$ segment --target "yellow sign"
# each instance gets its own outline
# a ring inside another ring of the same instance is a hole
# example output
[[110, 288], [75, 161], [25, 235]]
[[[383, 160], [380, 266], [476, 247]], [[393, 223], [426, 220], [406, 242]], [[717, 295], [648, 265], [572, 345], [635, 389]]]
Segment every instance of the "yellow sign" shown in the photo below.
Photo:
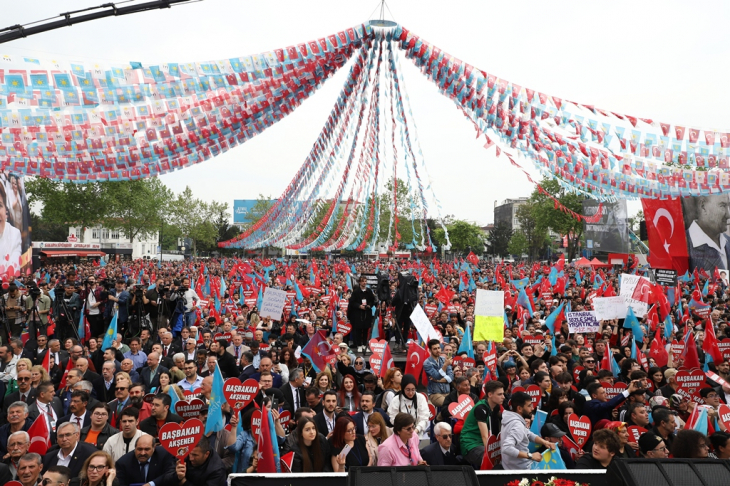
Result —
[[498, 317], [490, 316], [481, 316], [477, 315], [475, 318], [473, 342], [482, 341], [492, 341], [501, 342], [504, 338], [504, 319], [502, 316]]

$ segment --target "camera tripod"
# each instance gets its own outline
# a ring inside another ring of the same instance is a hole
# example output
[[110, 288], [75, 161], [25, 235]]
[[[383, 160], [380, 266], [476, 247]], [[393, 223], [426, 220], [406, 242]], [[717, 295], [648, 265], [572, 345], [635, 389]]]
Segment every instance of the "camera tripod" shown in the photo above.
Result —
[[[73, 336], [78, 342], [82, 342], [74, 320], [70, 318], [72, 315], [67, 306], [63, 294], [57, 300], [66, 319], [66, 325], [72, 329]], [[67, 336], [65, 332], [62, 336], [65, 340]], [[87, 340], [91, 336], [85, 336]], [[34, 308], [37, 309], [35, 303], [34, 304]]]

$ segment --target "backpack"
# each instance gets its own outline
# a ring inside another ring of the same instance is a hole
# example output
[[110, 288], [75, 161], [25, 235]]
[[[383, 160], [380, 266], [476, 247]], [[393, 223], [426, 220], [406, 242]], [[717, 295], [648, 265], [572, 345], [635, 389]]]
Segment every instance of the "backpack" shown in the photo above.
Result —
[[375, 403], [375, 407], [378, 408], [382, 408], [382, 404], [384, 397], [387, 392], [391, 392], [395, 393], [395, 389], [386, 389], [376, 397]]

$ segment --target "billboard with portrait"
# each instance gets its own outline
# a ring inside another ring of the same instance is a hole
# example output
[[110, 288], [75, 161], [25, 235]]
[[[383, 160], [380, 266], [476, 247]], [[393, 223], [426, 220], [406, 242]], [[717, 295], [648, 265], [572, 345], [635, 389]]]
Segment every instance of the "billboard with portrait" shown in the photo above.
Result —
[[30, 217], [30, 212], [26, 196], [23, 177], [6, 172], [0, 172], [0, 202], [3, 206], [0, 210], [0, 261], [0, 275], [5, 280], [6, 278], [29, 274], [31, 270], [32, 251]]
[[585, 223], [584, 232], [587, 248], [596, 251], [619, 253], [629, 253], [628, 215], [627, 211], [626, 200], [619, 200], [615, 202], [601, 202], [591, 199], [586, 199], [583, 203], [583, 214], [587, 217], [595, 215], [599, 209], [599, 204], [603, 204], [602, 217], [597, 223]]
[[730, 200], [728, 194], [715, 195], [686, 197], [681, 199], [682, 212], [687, 243], [687, 253], [689, 257], [689, 271], [693, 272], [696, 267], [699, 271], [703, 269], [710, 274], [716, 269], [727, 269], [730, 258], [730, 232], [728, 228], [728, 220], [730, 216]]

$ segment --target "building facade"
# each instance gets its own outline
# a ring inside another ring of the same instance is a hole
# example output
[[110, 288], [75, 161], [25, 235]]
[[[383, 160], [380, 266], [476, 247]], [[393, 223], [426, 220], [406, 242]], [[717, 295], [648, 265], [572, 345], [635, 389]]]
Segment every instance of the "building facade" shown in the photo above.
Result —
[[79, 243], [98, 244], [101, 250], [109, 255], [127, 255], [127, 258], [137, 259], [146, 257], [152, 259], [159, 258], [159, 234], [156, 233], [150, 237], [142, 239], [135, 239], [131, 242], [121, 231], [106, 228], [100, 227], [87, 228], [83, 229], [74, 227], [69, 227], [69, 241], [74, 241], [74, 237]]
[[520, 229], [520, 225], [517, 216], [517, 211], [520, 206], [528, 202], [529, 198], [525, 197], [513, 199], [507, 199], [497, 206], [495, 201], [494, 214], [494, 224], [495, 226], [503, 222], [507, 224], [512, 231]]

